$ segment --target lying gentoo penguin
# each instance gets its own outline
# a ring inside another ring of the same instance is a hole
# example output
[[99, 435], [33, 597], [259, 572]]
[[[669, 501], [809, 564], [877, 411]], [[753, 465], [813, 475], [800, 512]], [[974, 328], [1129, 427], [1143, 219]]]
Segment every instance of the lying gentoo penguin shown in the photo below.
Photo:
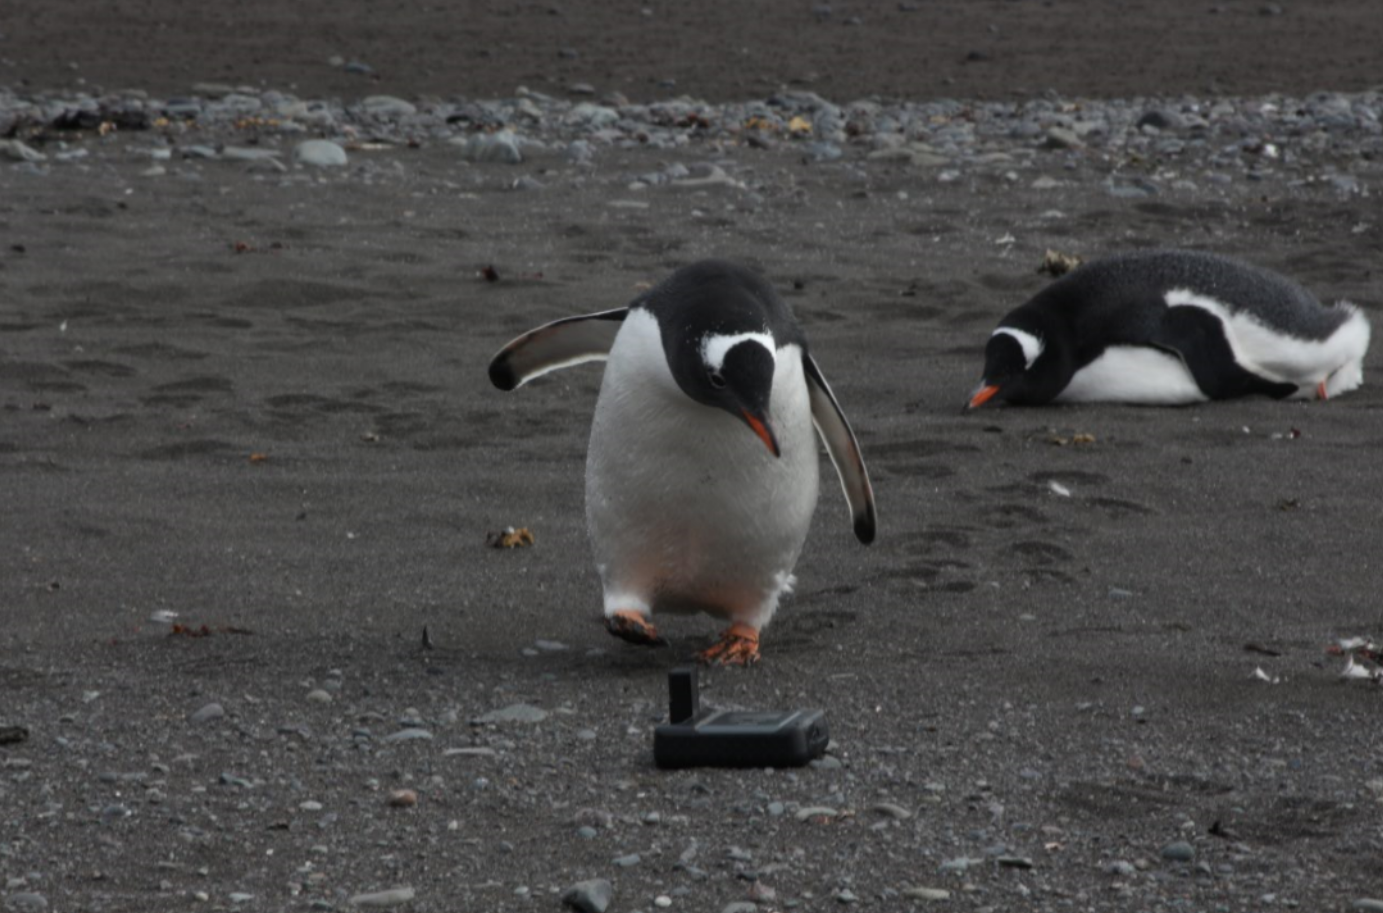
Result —
[[855, 536], [866, 545], [874, 539], [876, 518], [872, 489], [854, 433], [808, 349], [804, 334], [789, 309], [767, 282], [740, 266], [705, 260], [681, 269], [624, 308], [554, 321], [506, 344], [489, 365], [490, 379], [507, 391], [547, 372], [593, 360], [608, 359], [593, 421], [586, 470], [587, 522], [604, 591], [605, 622], [610, 633], [637, 644], [664, 644], [648, 617], [654, 611], [705, 612], [731, 621], [718, 643], [699, 655], [703, 661], [745, 665], [759, 659], [759, 635], [794, 582], [792, 571], [807, 536], [818, 493], [819, 460], [813, 425], [832, 457], [852, 513]]
[[1370, 326], [1362, 311], [1345, 301], [1326, 307], [1302, 287], [1275, 273], [1217, 255], [1181, 250], [1157, 250], [1123, 254], [1085, 264], [1055, 281], [1003, 318], [987, 342], [983, 379], [967, 404], [972, 409], [996, 398], [1019, 404], [1097, 401], [1173, 405], [1259, 394], [1280, 398], [1323, 399], [1350, 391], [1362, 384], [1362, 359], [1369, 344]]

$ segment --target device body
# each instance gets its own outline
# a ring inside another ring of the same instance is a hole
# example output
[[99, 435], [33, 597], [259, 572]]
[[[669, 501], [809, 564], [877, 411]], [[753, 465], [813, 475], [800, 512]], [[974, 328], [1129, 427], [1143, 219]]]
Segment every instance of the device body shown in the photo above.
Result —
[[669, 722], [656, 727], [654, 735], [654, 761], [660, 768], [680, 768], [704, 766], [727, 767], [785, 767], [802, 766], [823, 754], [829, 741], [829, 731], [822, 710], [766, 711], [719, 710], [700, 713], [696, 669], [674, 669], [669, 676], [670, 706]]

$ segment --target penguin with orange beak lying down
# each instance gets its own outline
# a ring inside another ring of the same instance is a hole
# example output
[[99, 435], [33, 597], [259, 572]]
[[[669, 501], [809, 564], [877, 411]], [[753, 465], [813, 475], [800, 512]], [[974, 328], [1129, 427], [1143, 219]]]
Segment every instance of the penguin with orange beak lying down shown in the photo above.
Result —
[[866, 545], [874, 539], [876, 518], [872, 487], [854, 434], [819, 368], [791, 311], [766, 281], [739, 265], [704, 260], [681, 269], [624, 308], [555, 321], [524, 334], [506, 345], [489, 364], [490, 379], [507, 391], [550, 371], [594, 360], [608, 359], [594, 416], [586, 466], [586, 519], [604, 592], [605, 625], [612, 634], [638, 644], [663, 644], [649, 616], [654, 612], [705, 612], [731, 622], [718, 643], [699, 655], [706, 663], [749, 664], [759, 659], [759, 635], [794, 582], [793, 569], [806, 540], [818, 495], [819, 461], [814, 425], [835, 465], [852, 513], [855, 536]]
[[993, 399], [1032, 405], [1069, 402], [1116, 402], [1153, 405], [1178, 405], [1257, 394], [1278, 398], [1325, 399], [1353, 390], [1362, 383], [1362, 360], [1369, 344], [1370, 326], [1362, 311], [1345, 301], [1327, 307], [1303, 288], [1278, 274], [1218, 255], [1182, 250], [1153, 250], [1123, 254], [1092, 262], [1060, 277], [1002, 319], [987, 343], [983, 379], [968, 401], [968, 408], [976, 408]]

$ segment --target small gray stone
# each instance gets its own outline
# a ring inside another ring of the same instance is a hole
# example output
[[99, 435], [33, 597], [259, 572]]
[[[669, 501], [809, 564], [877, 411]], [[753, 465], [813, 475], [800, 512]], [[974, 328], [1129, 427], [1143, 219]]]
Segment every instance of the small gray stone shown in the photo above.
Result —
[[225, 716], [225, 711], [222, 705], [216, 702], [212, 702], [203, 706], [189, 716], [189, 721], [195, 724], [202, 724]]
[[1183, 841], [1176, 841], [1163, 847], [1161, 851], [1162, 857], [1167, 860], [1177, 862], [1188, 862], [1193, 860], [1196, 854], [1195, 849], [1190, 843]]
[[414, 888], [406, 886], [375, 892], [356, 894], [349, 899], [348, 903], [352, 906], [372, 908], [388, 908], [402, 905], [414, 899], [416, 892]]
[[981, 860], [973, 860], [967, 857], [958, 857], [953, 859], [944, 861], [939, 865], [939, 870], [946, 873], [960, 874], [965, 872], [973, 865], [978, 864]]
[[758, 913], [759, 908], [755, 903], [744, 901], [737, 901], [729, 904], [722, 909], [721, 913]]
[[479, 133], [464, 137], [453, 138], [450, 142], [460, 146], [462, 157], [470, 161], [485, 163], [519, 164], [524, 160], [519, 145], [518, 139], [511, 131], [502, 130], [492, 134]]
[[1367, 898], [1361, 898], [1356, 900], [1352, 904], [1352, 908], [1356, 910], [1367, 911], [1370, 913], [1383, 913], [1383, 900]]
[[432, 732], [428, 730], [419, 728], [405, 728], [392, 733], [384, 737], [383, 741], [387, 743], [394, 743], [407, 741], [426, 740], [431, 740], [435, 737]]
[[1116, 860], [1108, 865], [1106, 870], [1112, 874], [1124, 877], [1129, 877], [1135, 875], [1137, 870], [1133, 864], [1123, 860]]
[[44, 895], [34, 892], [17, 892], [6, 897], [4, 903], [6, 909], [16, 911], [20, 913], [34, 913], [48, 909], [48, 901]]
[[302, 164], [317, 167], [342, 167], [346, 165], [348, 160], [345, 149], [332, 141], [320, 139], [312, 139], [298, 144], [294, 151], [294, 160]]
[[491, 711], [472, 721], [473, 724], [502, 723], [518, 722], [527, 723], [534, 723], [541, 722], [549, 717], [547, 711], [524, 703], [519, 703], [500, 709]]
[[637, 865], [642, 861], [640, 854], [635, 853], [617, 857], [612, 860], [612, 864], [620, 868], [629, 868]]
[[247, 147], [226, 146], [221, 151], [221, 155], [224, 159], [250, 162], [260, 162], [275, 159], [279, 156], [278, 150]]
[[946, 900], [950, 898], [951, 892], [945, 889], [925, 887], [915, 887], [913, 888], [906, 888], [901, 891], [903, 896], [910, 899], [932, 901]]
[[18, 140], [7, 140], [0, 140], [0, 153], [14, 160], [24, 162], [38, 162], [45, 161], [47, 157], [44, 153], [35, 150]]
[[605, 879], [593, 879], [574, 884], [564, 892], [561, 899], [564, 904], [582, 913], [606, 913], [613, 896], [613, 885]]
[[1049, 149], [1061, 150], [1082, 148], [1086, 145], [1074, 131], [1061, 127], [1052, 127], [1047, 130], [1044, 142], [1044, 146]]
[[361, 106], [367, 113], [387, 117], [396, 117], [416, 114], [417, 110], [413, 104], [397, 97], [386, 95], [373, 95], [362, 99]]

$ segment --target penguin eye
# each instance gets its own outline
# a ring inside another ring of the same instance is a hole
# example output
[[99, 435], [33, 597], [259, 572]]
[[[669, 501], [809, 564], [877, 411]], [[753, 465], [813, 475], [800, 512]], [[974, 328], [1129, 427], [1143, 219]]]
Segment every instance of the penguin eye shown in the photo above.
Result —
[[714, 389], [723, 389], [726, 385], [726, 381], [724, 377], [720, 372], [712, 370], [708, 372], [708, 378], [709, 382]]

